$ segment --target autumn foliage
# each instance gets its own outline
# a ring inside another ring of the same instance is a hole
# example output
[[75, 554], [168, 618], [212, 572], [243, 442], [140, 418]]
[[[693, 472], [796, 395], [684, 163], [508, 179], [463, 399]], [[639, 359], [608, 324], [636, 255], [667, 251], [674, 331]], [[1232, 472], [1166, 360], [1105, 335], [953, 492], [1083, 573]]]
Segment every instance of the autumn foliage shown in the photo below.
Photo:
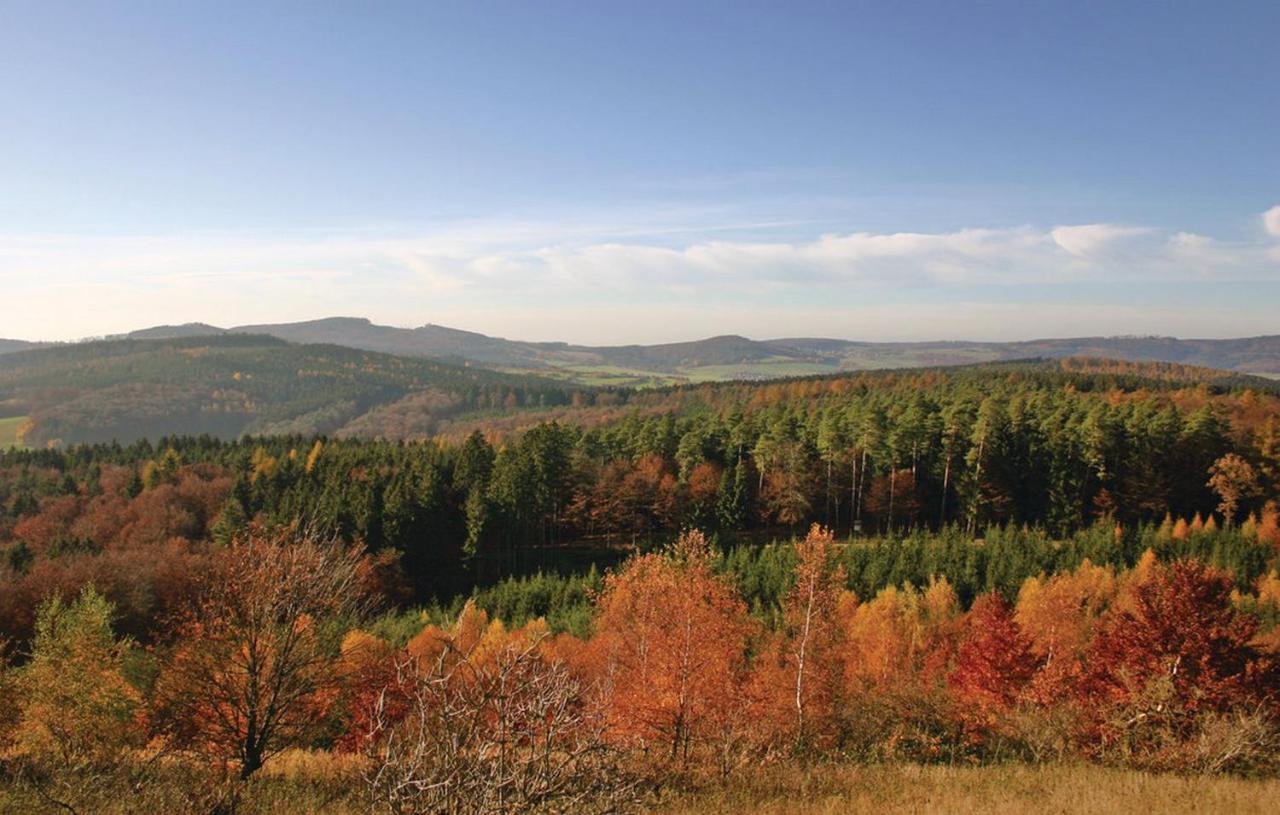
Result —
[[[775, 728], [780, 735], [804, 749], [816, 743], [829, 744], [835, 737], [835, 717], [841, 698], [842, 665], [840, 655], [844, 637], [839, 615], [841, 600], [854, 601], [844, 588], [845, 574], [838, 562], [834, 539], [831, 531], [814, 524], [806, 538], [795, 543], [797, 557], [794, 584], [784, 600], [782, 629], [762, 656], [757, 672], [757, 693], [774, 697]], [[792, 691], [787, 698], [772, 686], [789, 687]]]
[[249, 529], [219, 553], [214, 566], [205, 576], [197, 600], [174, 621], [178, 640], [157, 684], [156, 697], [166, 734], [182, 745], [238, 765], [243, 776], [251, 775], [275, 752], [316, 732], [335, 696], [338, 669], [345, 664], [330, 657], [321, 627], [329, 621], [353, 617], [361, 601], [362, 552], [330, 538], [282, 529]]
[[1263, 680], [1261, 655], [1251, 644], [1258, 625], [1255, 618], [1235, 612], [1230, 601], [1231, 585], [1226, 576], [1192, 560], [1160, 568], [1131, 586], [1132, 603], [1109, 618], [1094, 642], [1088, 658], [1092, 669], [1088, 680], [1091, 692], [1102, 701], [1127, 700], [1154, 678], [1167, 677], [1172, 681], [1179, 704], [1191, 709], [1220, 707], [1252, 696], [1262, 701], [1271, 690]]
[[956, 653], [955, 666], [948, 678], [948, 685], [971, 733], [975, 735], [998, 724], [1002, 715], [1021, 700], [1040, 667], [1040, 661], [1034, 653], [1032, 642], [1015, 619], [1007, 603], [997, 593], [980, 597], [966, 618], [964, 637]]
[[707, 539], [698, 531], [683, 534], [668, 553], [639, 556], [608, 578], [600, 600], [596, 634], [589, 658], [602, 681], [601, 696], [613, 732], [639, 749], [656, 751], [678, 761], [687, 761], [697, 745], [713, 740], [733, 727], [733, 719], [741, 710], [739, 697], [750, 625], [742, 602], [724, 580], [712, 572]]
[[370, 619], [366, 599], [377, 564], [360, 549], [305, 529], [253, 526], [215, 551], [188, 607], [174, 617], [170, 636], [144, 650], [112, 631], [112, 604], [92, 590], [41, 607], [29, 659], [0, 676], [17, 705], [0, 716], [0, 750], [82, 771], [123, 759], [189, 761], [232, 778], [253, 776], [288, 747], [323, 748], [350, 759], [375, 806], [387, 811], [499, 812], [536, 810], [613, 811], [643, 802], [646, 784], [732, 772], [784, 757], [846, 756], [924, 762], [1077, 759], [1178, 771], [1270, 773], [1278, 769], [1280, 689], [1274, 622], [1280, 617], [1280, 578], [1271, 572], [1245, 593], [1226, 574], [1195, 560], [1161, 561], [1149, 550], [1127, 571], [1083, 561], [1074, 570], [1025, 579], [1013, 598], [992, 590], [965, 604], [947, 579], [888, 587], [862, 602], [848, 588], [844, 543], [816, 525], [777, 553], [788, 565], [775, 616], [752, 614], [711, 541], [692, 530], [664, 550], [633, 556], [604, 578], [583, 635], [556, 632], [540, 617], [510, 625], [470, 601], [453, 618], [418, 621], [397, 640], [395, 618]]

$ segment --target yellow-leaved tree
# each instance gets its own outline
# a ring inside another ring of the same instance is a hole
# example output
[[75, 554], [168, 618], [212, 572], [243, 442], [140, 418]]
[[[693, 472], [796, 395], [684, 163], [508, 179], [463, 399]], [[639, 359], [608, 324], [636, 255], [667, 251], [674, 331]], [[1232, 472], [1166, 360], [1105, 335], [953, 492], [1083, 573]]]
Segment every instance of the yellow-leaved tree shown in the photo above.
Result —
[[107, 764], [118, 760], [121, 751], [142, 742], [139, 693], [124, 679], [123, 664], [129, 641], [116, 639], [112, 631], [113, 605], [93, 588], [87, 588], [69, 604], [57, 596], [43, 603], [38, 613], [31, 658], [15, 678], [18, 706], [17, 745], [35, 758], [59, 762], [63, 766]]

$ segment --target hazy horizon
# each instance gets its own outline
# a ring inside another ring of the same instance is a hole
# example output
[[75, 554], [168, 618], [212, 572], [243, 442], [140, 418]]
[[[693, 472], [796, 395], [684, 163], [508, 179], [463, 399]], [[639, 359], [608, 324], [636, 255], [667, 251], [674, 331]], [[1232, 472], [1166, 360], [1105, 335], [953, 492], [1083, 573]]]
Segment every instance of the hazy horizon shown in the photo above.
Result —
[[1198, 336], [1155, 333], [1075, 334], [1045, 334], [998, 338], [975, 336], [926, 336], [921, 338], [883, 339], [831, 334], [758, 334], [733, 330], [714, 333], [683, 336], [674, 339], [649, 342], [594, 343], [556, 336], [532, 337], [497, 333], [429, 320], [418, 324], [392, 324], [353, 314], [329, 314], [300, 320], [221, 324], [205, 320], [194, 320], [179, 322], [151, 321], [117, 332], [90, 334], [51, 339], [1, 335], [0, 339], [45, 343], [76, 343], [106, 340], [122, 337], [135, 332], [158, 328], [176, 328], [199, 325], [225, 330], [262, 325], [283, 325], [334, 320], [364, 320], [375, 326], [403, 330], [411, 330], [433, 326], [473, 333], [511, 341], [538, 343], [564, 343], [570, 345], [598, 347], [689, 343], [724, 336], [737, 336], [756, 341], [771, 341], [791, 339], [825, 339], [872, 343], [1014, 343], [1086, 338], [1119, 339], [1171, 339], [1188, 341], [1245, 339], [1280, 335], [1280, 330], [1251, 334], [1224, 333], [1219, 336]]

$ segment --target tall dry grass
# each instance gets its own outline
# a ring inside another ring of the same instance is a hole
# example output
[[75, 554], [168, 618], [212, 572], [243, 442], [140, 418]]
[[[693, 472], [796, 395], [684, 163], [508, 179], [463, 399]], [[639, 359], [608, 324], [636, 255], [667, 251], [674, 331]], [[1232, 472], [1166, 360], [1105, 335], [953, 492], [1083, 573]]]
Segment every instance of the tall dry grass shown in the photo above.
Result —
[[[1171, 813], [1275, 813], [1280, 799], [1280, 779], [1256, 780], [1228, 777], [1162, 775], [1088, 765], [1011, 765], [970, 767], [834, 764], [803, 768], [789, 763], [741, 772], [725, 780], [686, 791], [668, 791], [648, 810], [664, 815], [744, 815], [751, 812], [766, 815], [832, 815], [848, 813], [1000, 813], [1004, 815]], [[354, 766], [345, 759], [331, 759], [322, 754], [298, 751], [286, 756], [273, 771], [260, 773], [240, 788], [236, 815], [363, 815], [370, 810]], [[73, 800], [76, 811], [112, 815], [146, 812], [209, 812], [207, 795], [193, 808], [191, 773], [161, 773], [152, 783], [130, 791], [126, 780], [99, 776], [73, 792], [65, 786], [53, 791]], [[0, 813], [66, 813], [58, 805], [0, 773]]]
[[1280, 799], [1280, 780], [1253, 780], [1225, 777], [1159, 775], [1087, 765], [1013, 765], [970, 767], [843, 764], [802, 768], [788, 764], [745, 773], [709, 788], [669, 796], [655, 811], [667, 815], [741, 815], [745, 813], [809, 815], [864, 812], [889, 813], [1000, 813], [1004, 815], [1053, 815], [1057, 813], [1088, 813], [1095, 815], [1142, 813], [1275, 813]]

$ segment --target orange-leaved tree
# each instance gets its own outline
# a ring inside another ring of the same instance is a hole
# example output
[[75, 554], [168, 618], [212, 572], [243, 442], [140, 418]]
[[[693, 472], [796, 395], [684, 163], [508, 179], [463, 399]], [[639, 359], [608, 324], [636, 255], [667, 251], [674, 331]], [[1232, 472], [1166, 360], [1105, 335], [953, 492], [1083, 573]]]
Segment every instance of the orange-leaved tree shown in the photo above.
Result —
[[815, 524], [805, 539], [796, 543], [798, 561], [795, 572], [795, 583], [784, 599], [783, 613], [787, 636], [782, 657], [791, 714], [791, 728], [798, 745], [806, 743], [819, 723], [831, 715], [839, 682], [841, 665], [837, 653], [841, 632], [836, 610], [845, 584], [845, 569], [835, 561], [836, 552], [832, 532]]
[[605, 711], [614, 737], [644, 748], [660, 743], [672, 760], [687, 762], [696, 741], [718, 734], [735, 711], [750, 628], [744, 603], [725, 580], [713, 572], [708, 542], [700, 532], [685, 532], [669, 552], [647, 554], [628, 561], [619, 571], [607, 577], [598, 604], [597, 634], [592, 643]]
[[157, 707], [167, 732], [176, 743], [237, 764], [242, 778], [250, 776], [274, 753], [313, 734], [338, 693], [338, 665], [320, 631], [328, 620], [352, 620], [363, 610], [367, 577], [362, 548], [313, 532], [282, 527], [271, 529], [252, 527], [220, 550], [204, 579], [199, 599], [176, 620], [178, 639], [156, 686]]
[[404, 660], [404, 654], [381, 638], [362, 630], [354, 629], [344, 635], [340, 648], [337, 675], [341, 682], [340, 704], [342, 709], [343, 732], [335, 741], [335, 748], [345, 752], [359, 752], [379, 736], [370, 713], [380, 704], [383, 719], [397, 720], [408, 712], [408, 682], [399, 669]]
[[[1254, 644], [1258, 618], [1235, 610], [1231, 582], [1224, 574], [1197, 561], [1190, 560], [1152, 567], [1148, 574], [1130, 584], [1125, 597], [1110, 610], [1088, 653], [1089, 670], [1078, 688], [1081, 700], [1092, 721], [1094, 750], [1117, 751], [1123, 760], [1154, 766], [1184, 766], [1192, 759], [1200, 769], [1219, 769], [1249, 753], [1233, 748], [1214, 752], [1206, 729], [1233, 717], [1264, 732], [1274, 725], [1280, 684], [1275, 658], [1260, 651]], [[1203, 755], [1189, 760], [1184, 745], [1192, 745]]]
[[952, 652], [955, 630], [960, 612], [959, 603], [955, 590], [945, 578], [932, 579], [923, 591], [907, 583], [901, 589], [890, 585], [882, 589], [869, 601], [860, 605], [849, 604], [849, 613], [843, 616], [844, 634], [849, 646], [844, 649], [846, 679], [851, 688], [868, 692], [891, 691], [916, 682], [931, 683], [943, 677]]
[[844, 639], [842, 648], [845, 688], [850, 702], [841, 706], [840, 719], [849, 748], [882, 757], [907, 757], [920, 760], [936, 760], [958, 742], [959, 732], [944, 683], [954, 649], [960, 614], [958, 597], [949, 583], [944, 578], [931, 580], [922, 591], [910, 584], [886, 587], [860, 606], [847, 594], [838, 605]]
[[1044, 663], [1036, 676], [1033, 694], [1038, 702], [1051, 703], [1063, 699], [1083, 671], [1084, 655], [1102, 615], [1119, 591], [1119, 582], [1111, 568], [1095, 566], [1086, 558], [1075, 571], [1027, 578], [1019, 592], [1014, 617], [1024, 632], [1030, 637], [1033, 651]]
[[1127, 600], [1109, 613], [1089, 652], [1090, 671], [1084, 690], [1093, 699], [1104, 703], [1131, 700], [1150, 680], [1164, 678], [1171, 681], [1175, 704], [1189, 709], [1226, 707], [1276, 691], [1269, 686], [1262, 656], [1251, 643], [1259, 625], [1256, 617], [1238, 612], [1231, 604], [1232, 582], [1222, 573], [1197, 561], [1190, 560], [1155, 566], [1148, 576], [1130, 586]]
[[545, 646], [551, 632], [541, 618], [509, 632], [499, 620], [489, 621], [485, 612], [469, 602], [452, 628], [426, 627], [395, 661], [395, 680], [367, 699], [369, 706], [363, 717], [364, 776], [376, 809], [397, 812], [434, 812], [619, 811], [636, 799], [637, 779], [623, 767], [622, 753], [605, 740], [601, 713], [587, 705], [582, 681]]
[[1223, 515], [1227, 528], [1231, 527], [1240, 502], [1258, 493], [1259, 489], [1257, 476], [1252, 466], [1245, 459], [1234, 453], [1227, 453], [1215, 461], [1209, 469], [1210, 477], [1206, 483], [1220, 498], [1218, 509]]

